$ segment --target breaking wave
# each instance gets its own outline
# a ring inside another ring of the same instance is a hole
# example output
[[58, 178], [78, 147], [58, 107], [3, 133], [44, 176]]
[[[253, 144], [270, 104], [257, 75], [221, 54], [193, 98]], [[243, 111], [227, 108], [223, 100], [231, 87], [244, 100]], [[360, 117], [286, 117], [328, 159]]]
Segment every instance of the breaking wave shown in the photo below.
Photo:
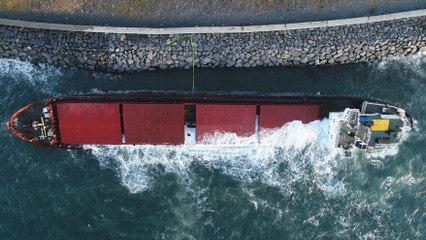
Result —
[[258, 143], [251, 137], [239, 137], [228, 133], [212, 135], [207, 144], [172, 146], [155, 146], [151, 145], [135, 146], [86, 146], [96, 157], [104, 167], [111, 166], [111, 161], [118, 163], [116, 167], [123, 184], [133, 193], [144, 191], [150, 188], [158, 175], [166, 173], [173, 173], [185, 178], [189, 173], [194, 165], [198, 164], [212, 170], [219, 170], [223, 173], [246, 184], [256, 182], [276, 187], [286, 194], [293, 194], [293, 186], [299, 182], [309, 180], [326, 195], [330, 196], [339, 195], [345, 195], [346, 190], [343, 181], [337, 178], [339, 164], [342, 162], [337, 150], [330, 141], [329, 134], [329, 120], [326, 119], [305, 124], [299, 121], [290, 122], [279, 129], [262, 133], [260, 137], [262, 141]]
[[418, 52], [418, 53], [412, 56], [408, 57], [396, 57], [390, 58], [386, 60], [380, 61], [377, 66], [377, 69], [380, 71], [388, 70], [388, 68], [393, 66], [396, 65], [400, 67], [401, 65], [407, 67], [409, 71], [417, 74], [424, 78], [425, 76], [426, 78], [426, 71], [424, 71], [423, 64], [425, 64], [426, 62], [426, 52]]
[[52, 67], [44, 64], [34, 65], [34, 64], [13, 59], [0, 59], [0, 78], [4, 79], [8, 79], [12, 80], [5, 83], [0, 83], [3, 89], [9, 92], [28, 89], [35, 89], [39, 92], [44, 93], [52, 93], [54, 88], [61, 82], [57, 80], [63, 75], [59, 68]]

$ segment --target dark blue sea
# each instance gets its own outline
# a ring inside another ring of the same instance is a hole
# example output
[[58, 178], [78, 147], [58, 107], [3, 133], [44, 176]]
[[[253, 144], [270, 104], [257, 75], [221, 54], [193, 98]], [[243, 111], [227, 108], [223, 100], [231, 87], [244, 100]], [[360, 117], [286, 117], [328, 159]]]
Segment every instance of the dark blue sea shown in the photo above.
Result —
[[111, 76], [74, 69], [64, 69], [0, 58], [0, 239], [366, 239], [426, 239], [426, 97], [426, 55], [418, 55], [411, 58], [396, 59], [373, 63], [309, 68], [211, 69], [195, 69], [195, 92], [229, 92], [291, 94], [348, 95], [389, 101], [407, 110], [415, 120], [415, 128], [398, 147], [369, 153], [356, 153], [352, 158], [344, 158], [333, 153], [327, 137], [328, 119], [307, 124], [293, 122], [273, 132], [265, 143], [243, 147], [248, 139], [234, 137], [218, 139], [218, 145], [189, 147], [139, 146], [113, 147], [89, 146], [84, 149], [70, 151], [37, 147], [14, 138], [5, 128], [6, 121], [13, 112], [24, 105], [45, 98], [88, 93], [149, 90], [160, 91], [192, 91], [192, 71], [160, 71], [118, 76]]

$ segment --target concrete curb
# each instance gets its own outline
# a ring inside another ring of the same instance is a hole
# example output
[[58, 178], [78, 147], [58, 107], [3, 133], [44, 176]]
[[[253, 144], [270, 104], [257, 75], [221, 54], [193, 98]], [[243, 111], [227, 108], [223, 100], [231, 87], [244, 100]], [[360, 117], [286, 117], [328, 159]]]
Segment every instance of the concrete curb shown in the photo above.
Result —
[[304, 22], [298, 23], [264, 25], [242, 26], [223, 26], [201, 27], [186, 27], [164, 28], [127, 27], [96, 26], [88, 25], [77, 25], [22, 21], [20, 20], [0, 19], [0, 25], [29, 28], [65, 31], [84, 32], [111, 33], [136, 34], [146, 35], [183, 34], [212, 33], [248, 33], [259, 32], [278, 31], [302, 29], [314, 28], [331, 27], [346, 25], [363, 24], [387, 21], [410, 18], [426, 16], [426, 9], [419, 10], [374, 16], [342, 19], [325, 21]]

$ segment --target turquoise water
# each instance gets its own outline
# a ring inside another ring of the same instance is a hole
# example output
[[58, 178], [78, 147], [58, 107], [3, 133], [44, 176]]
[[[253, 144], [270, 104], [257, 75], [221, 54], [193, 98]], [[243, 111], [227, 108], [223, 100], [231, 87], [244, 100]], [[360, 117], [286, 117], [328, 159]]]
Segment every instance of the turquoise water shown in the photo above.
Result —
[[[425, 174], [426, 142], [424, 130], [426, 126], [426, 56], [419, 55], [409, 59], [400, 59], [378, 63], [316, 68], [229, 70], [196, 70], [196, 91], [261, 92], [287, 93], [292, 92], [332, 95], [350, 95], [387, 100], [406, 109], [416, 121], [416, 128], [398, 148], [372, 154], [360, 153], [348, 159], [333, 155], [326, 138], [328, 122], [324, 120], [304, 125], [295, 121], [274, 132], [264, 144], [250, 147], [238, 147], [251, 140], [229, 136], [216, 139], [218, 145], [207, 147], [88, 147], [84, 150], [63, 151], [36, 147], [12, 137], [3, 126], [0, 130], [1, 147], [0, 188], [0, 239], [426, 239], [426, 183]], [[43, 98], [74, 94], [113, 91], [131, 91], [143, 89], [165, 91], [189, 91], [192, 86], [191, 72], [154, 72], [123, 76], [117, 80], [100, 75], [94, 78], [90, 72], [61, 69], [0, 58], [0, 120], [3, 124], [13, 112], [23, 105]], [[223, 147], [219, 143], [232, 142], [236, 147]]]

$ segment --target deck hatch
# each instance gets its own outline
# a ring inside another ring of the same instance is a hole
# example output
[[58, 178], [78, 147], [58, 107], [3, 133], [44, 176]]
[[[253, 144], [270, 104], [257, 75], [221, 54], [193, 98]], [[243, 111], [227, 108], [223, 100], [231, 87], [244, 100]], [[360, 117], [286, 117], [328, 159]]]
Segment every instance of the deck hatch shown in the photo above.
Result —
[[237, 105], [215, 104], [197, 104], [196, 116], [197, 136], [197, 141], [202, 141], [207, 136], [215, 133], [216, 132], [226, 132], [235, 133], [240, 136], [249, 136], [255, 134], [256, 114], [256, 105]]
[[123, 104], [123, 117], [125, 140], [126, 138], [126, 144], [166, 144], [176, 145], [184, 143], [184, 104], [150, 104], [137, 103], [133, 104]]
[[121, 144], [121, 128], [120, 119], [119, 104], [115, 103], [57, 103], [56, 105], [59, 122], [59, 129], [61, 137], [61, 142], [64, 144], [73, 144], [77, 145], [86, 144]]
[[265, 129], [272, 129], [281, 127], [287, 123], [295, 120], [299, 120], [304, 123], [308, 123], [315, 120], [319, 119], [320, 109], [320, 105], [314, 105], [296, 104], [294, 105], [261, 105], [260, 108], [260, 121], [259, 119], [260, 130]]

